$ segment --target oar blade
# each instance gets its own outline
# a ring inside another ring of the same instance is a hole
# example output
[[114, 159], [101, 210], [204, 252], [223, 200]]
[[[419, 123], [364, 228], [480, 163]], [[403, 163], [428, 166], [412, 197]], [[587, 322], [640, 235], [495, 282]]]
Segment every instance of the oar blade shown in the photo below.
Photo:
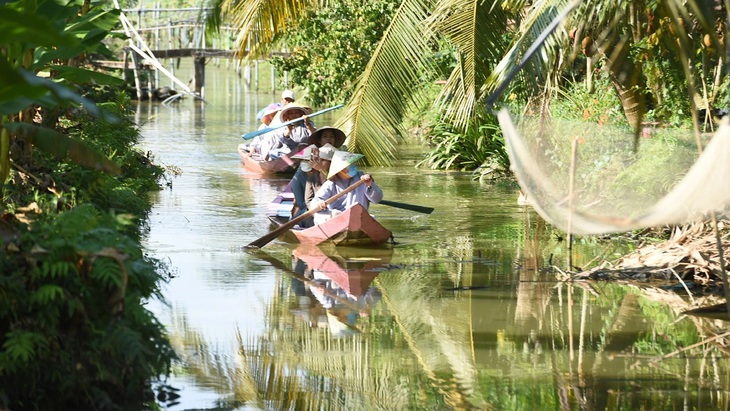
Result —
[[386, 200], [382, 200], [378, 203], [380, 204], [408, 210], [422, 213], [427, 214], [431, 214], [434, 210], [434, 208], [404, 203], [397, 202]]

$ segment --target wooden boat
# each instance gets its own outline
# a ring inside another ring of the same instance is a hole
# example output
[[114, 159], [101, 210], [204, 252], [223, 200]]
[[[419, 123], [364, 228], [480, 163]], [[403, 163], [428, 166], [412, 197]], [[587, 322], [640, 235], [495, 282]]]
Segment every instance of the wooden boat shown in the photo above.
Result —
[[[301, 244], [317, 245], [323, 243], [331, 243], [338, 246], [373, 246], [382, 245], [392, 237], [392, 233], [373, 218], [363, 206], [357, 204], [325, 222], [310, 228], [289, 230]], [[289, 221], [294, 200], [294, 196], [289, 185], [269, 204], [267, 211], [267, 217], [275, 224], [279, 226]]]
[[373, 218], [363, 206], [356, 204], [338, 215], [314, 227], [292, 231], [299, 241], [304, 244], [317, 245], [329, 241], [335, 245], [361, 246], [366, 245], [371, 246], [384, 244], [393, 234]]
[[299, 161], [300, 160], [292, 159], [289, 156], [285, 155], [273, 160], [263, 160], [258, 153], [252, 153], [248, 151], [248, 143], [243, 143], [238, 145], [238, 152], [243, 162], [244, 168], [252, 173], [261, 174], [292, 174], [296, 171]]

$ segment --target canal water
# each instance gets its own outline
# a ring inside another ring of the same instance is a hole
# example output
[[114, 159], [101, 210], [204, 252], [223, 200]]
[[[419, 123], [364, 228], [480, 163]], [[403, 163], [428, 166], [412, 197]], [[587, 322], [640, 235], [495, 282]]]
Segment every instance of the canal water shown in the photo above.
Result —
[[[256, 128], [255, 112], [277, 98], [278, 93], [249, 91], [232, 71], [208, 67], [205, 104], [188, 98], [168, 106], [142, 102], [135, 114], [142, 133], [141, 148], [178, 174], [155, 196], [145, 243], [148, 252], [168, 265], [174, 276], [163, 288], [164, 302], [152, 301], [148, 304], [167, 329], [180, 358], [168, 383], [180, 397], [160, 404], [166, 410], [234, 410], [329, 409], [335, 410], [570, 409], [726, 409], [728, 405], [728, 365], [721, 351], [707, 344], [681, 353], [674, 352], [704, 339], [713, 321], [680, 316], [670, 303], [682, 298], [668, 291], [658, 299], [635, 287], [612, 283], [585, 284], [558, 281], [567, 259], [565, 234], [550, 227], [530, 208], [517, 205], [517, 189], [512, 183], [481, 185], [467, 173], [432, 171], [413, 167], [423, 149], [416, 145], [404, 147], [404, 158], [393, 168], [367, 168], [391, 201], [434, 207], [432, 215], [375, 204], [370, 212], [395, 235], [396, 244], [377, 249], [308, 248], [277, 239], [256, 252], [242, 250], [243, 246], [269, 232], [265, 207], [288, 182], [288, 178], [253, 175], [243, 169], [236, 150], [241, 135]], [[615, 259], [632, 245], [578, 238], [573, 249], [575, 266]], [[315, 118], [318, 127], [334, 123], [337, 111]]]

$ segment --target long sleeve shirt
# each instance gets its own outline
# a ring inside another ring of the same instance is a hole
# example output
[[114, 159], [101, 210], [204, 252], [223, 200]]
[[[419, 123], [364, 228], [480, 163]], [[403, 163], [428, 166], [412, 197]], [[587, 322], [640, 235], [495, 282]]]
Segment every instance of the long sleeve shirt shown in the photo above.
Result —
[[[360, 185], [352, 191], [328, 205], [328, 210], [334, 210], [343, 211], [359, 203], [367, 210], [370, 203], [379, 203], [383, 198], [383, 193], [379, 186], [373, 181], [372, 187], [368, 187], [364, 184]], [[320, 203], [326, 200], [360, 180], [361, 176], [365, 173], [359, 170], [357, 176], [347, 179], [336, 178], [333, 180], [328, 180], [320, 187], [311, 203], [313, 209]]]

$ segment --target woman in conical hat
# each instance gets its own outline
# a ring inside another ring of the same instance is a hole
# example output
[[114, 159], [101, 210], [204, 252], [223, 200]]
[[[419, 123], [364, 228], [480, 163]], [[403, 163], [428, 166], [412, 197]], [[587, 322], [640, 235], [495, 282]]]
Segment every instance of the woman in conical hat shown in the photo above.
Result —
[[[326, 180], [326, 174], [333, 155], [336, 150], [330, 143], [318, 148], [315, 144], [311, 144], [290, 158], [301, 159], [300, 165], [292, 179], [291, 184], [291, 190], [294, 195], [294, 205], [292, 211], [292, 219], [307, 211], [312, 200], [316, 192]], [[299, 223], [299, 227], [306, 228], [314, 225], [312, 217]]]
[[[366, 174], [358, 169], [355, 162], [364, 157], [362, 154], [352, 153], [344, 151], [335, 151], [329, 168], [328, 179], [319, 189], [311, 202], [311, 208], [318, 208], [322, 209], [314, 217], [314, 223], [318, 224], [357, 204], [362, 205], [365, 209], [369, 208], [370, 203], [379, 203], [383, 198], [383, 193], [370, 174]], [[324, 201], [344, 190], [360, 180], [365, 180], [364, 184], [357, 187], [342, 197], [328, 205]]]
[[[301, 162], [299, 167], [292, 178], [291, 187], [292, 192], [295, 198], [295, 207], [292, 213], [292, 218], [296, 217], [308, 210], [308, 206], [316, 190], [324, 183], [326, 174], [328, 171], [330, 161], [335, 150], [341, 147], [346, 139], [345, 133], [340, 129], [333, 127], [326, 126], [317, 130], [308, 138], [309, 145], [319, 148], [319, 150], [314, 150], [313, 155], [305, 161]], [[312, 225], [312, 220], [309, 219], [299, 226], [307, 227]], [[324, 175], [320, 175], [317, 171], [324, 173]]]
[[337, 128], [328, 126], [324, 126], [316, 130], [309, 138], [309, 144], [316, 144], [319, 148], [326, 144], [332, 144], [335, 148], [343, 150], [342, 146], [346, 139], [345, 133], [341, 130]]
[[310, 136], [316, 129], [313, 123], [308, 119], [308, 115], [312, 113], [312, 109], [305, 105], [294, 102], [286, 105], [278, 112], [270, 124], [270, 127], [274, 127], [279, 124], [293, 120], [300, 119], [302, 120], [277, 129], [265, 134], [262, 136], [261, 149], [262, 156], [268, 155], [268, 159], [277, 158], [284, 154], [299, 150], [301, 145], [306, 145]]

